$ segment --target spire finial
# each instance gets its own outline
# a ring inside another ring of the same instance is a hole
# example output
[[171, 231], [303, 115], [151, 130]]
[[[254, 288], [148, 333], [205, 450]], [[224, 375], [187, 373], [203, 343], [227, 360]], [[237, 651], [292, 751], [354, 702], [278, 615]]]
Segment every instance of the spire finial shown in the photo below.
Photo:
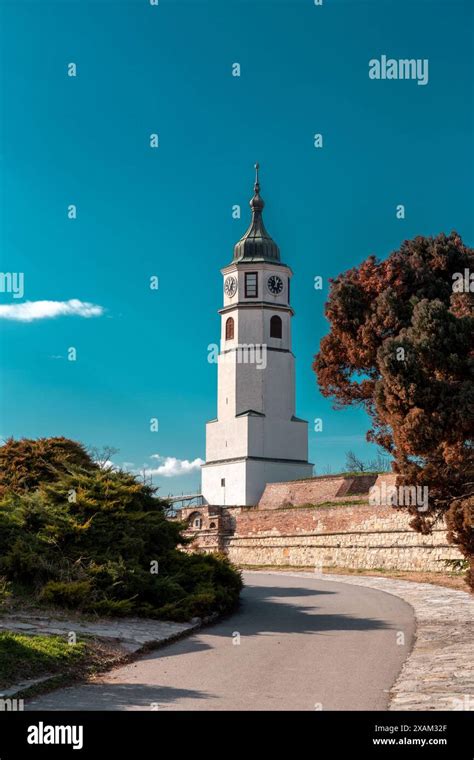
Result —
[[255, 170], [255, 180], [254, 189], [256, 193], [259, 193], [260, 188], [259, 181], [259, 164], [257, 161], [254, 166]]
[[262, 214], [265, 204], [260, 195], [259, 173], [260, 165], [257, 161], [254, 165], [255, 173], [254, 194], [249, 203], [252, 213], [252, 219], [249, 227], [243, 236], [234, 247], [234, 262], [267, 261], [276, 263], [280, 263], [280, 256], [279, 249], [266, 230], [263, 221]]
[[260, 165], [257, 161], [254, 166], [255, 172], [254, 195], [250, 201], [250, 205], [254, 213], [261, 213], [264, 207], [264, 202], [260, 195], [259, 172]]

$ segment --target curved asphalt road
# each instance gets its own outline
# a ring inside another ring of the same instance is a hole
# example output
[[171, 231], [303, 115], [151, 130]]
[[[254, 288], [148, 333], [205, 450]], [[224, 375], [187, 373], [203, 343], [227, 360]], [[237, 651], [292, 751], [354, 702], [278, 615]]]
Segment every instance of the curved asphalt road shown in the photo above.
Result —
[[[259, 572], [244, 574], [246, 584], [240, 610], [231, 617], [192, 636], [149, 653], [137, 661], [109, 672], [93, 683], [65, 688], [24, 702], [28, 710], [316, 710], [382, 710], [387, 708], [388, 693], [411, 649], [415, 627], [412, 607], [397, 597], [373, 589], [313, 578]], [[405, 643], [400, 645], [400, 633], [404, 633]]]

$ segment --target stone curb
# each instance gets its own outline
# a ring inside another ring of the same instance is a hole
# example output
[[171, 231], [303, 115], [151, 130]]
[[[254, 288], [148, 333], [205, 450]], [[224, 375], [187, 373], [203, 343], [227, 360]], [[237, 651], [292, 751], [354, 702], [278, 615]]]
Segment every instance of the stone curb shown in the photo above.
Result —
[[[27, 634], [60, 635], [72, 630], [80, 634], [92, 636], [98, 639], [116, 643], [126, 653], [129, 663], [142, 654], [178, 640], [194, 633], [202, 627], [215, 621], [218, 616], [215, 614], [203, 619], [195, 618], [189, 623], [176, 623], [143, 619], [136, 619], [109, 621], [99, 621], [95, 623], [49, 620], [47, 625], [44, 618], [37, 618], [42, 624], [25, 624], [20, 620], [15, 622], [14, 618], [0, 618], [0, 630]], [[26, 696], [29, 689], [44, 685], [46, 692], [49, 681], [54, 684], [68, 673], [58, 672], [18, 683], [0, 691], [0, 700], [14, 698], [18, 695]]]
[[[445, 588], [431, 584], [385, 578], [338, 575], [303, 572], [265, 571], [269, 574], [310, 577], [326, 581], [370, 587], [400, 597], [413, 607], [417, 627], [414, 646], [390, 692], [390, 701], [388, 709], [393, 711], [440, 710], [474, 710], [474, 597], [467, 592]], [[244, 571], [248, 573], [261, 573], [263, 571]]]

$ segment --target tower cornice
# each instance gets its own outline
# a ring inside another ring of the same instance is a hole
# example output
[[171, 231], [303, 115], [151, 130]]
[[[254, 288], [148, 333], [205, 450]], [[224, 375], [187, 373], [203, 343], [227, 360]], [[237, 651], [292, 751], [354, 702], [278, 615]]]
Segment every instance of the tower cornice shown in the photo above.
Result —
[[252, 302], [238, 301], [232, 304], [225, 306], [218, 311], [219, 314], [223, 314], [236, 309], [268, 309], [274, 311], [282, 311], [287, 312], [293, 317], [295, 313], [291, 306], [265, 301], [256, 301], [258, 300]]
[[292, 277], [293, 271], [290, 266], [281, 262], [253, 261], [240, 262], [234, 261], [221, 269], [220, 272], [224, 275], [236, 271], [254, 271], [257, 267], [259, 271], [274, 271], [277, 266], [279, 271], [285, 269]]

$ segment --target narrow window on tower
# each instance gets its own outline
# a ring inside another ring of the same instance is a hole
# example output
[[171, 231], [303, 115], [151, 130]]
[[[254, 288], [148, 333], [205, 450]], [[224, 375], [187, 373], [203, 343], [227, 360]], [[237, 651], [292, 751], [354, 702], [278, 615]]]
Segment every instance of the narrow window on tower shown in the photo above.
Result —
[[287, 288], [288, 296], [288, 304], [290, 304], [290, 278], [288, 278]]
[[282, 321], [280, 317], [276, 315], [271, 317], [270, 324], [270, 337], [282, 339]]
[[245, 297], [249, 298], [253, 298], [258, 296], [258, 287], [257, 272], [245, 272]]
[[226, 320], [225, 331], [225, 336], [226, 340], [230, 340], [234, 339], [234, 320], [231, 316]]

